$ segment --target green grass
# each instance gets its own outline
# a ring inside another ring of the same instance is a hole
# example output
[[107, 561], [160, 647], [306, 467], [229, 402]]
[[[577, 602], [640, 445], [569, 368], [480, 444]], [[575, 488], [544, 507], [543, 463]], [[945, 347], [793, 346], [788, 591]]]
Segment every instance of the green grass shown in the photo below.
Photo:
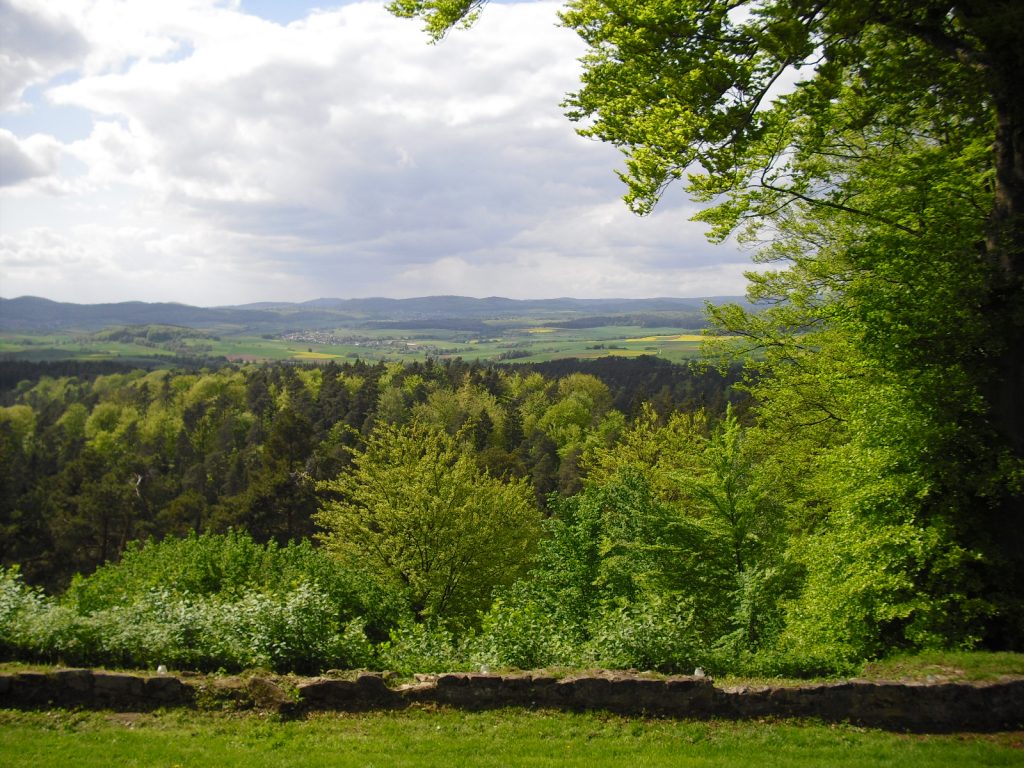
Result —
[[1007, 652], [953, 651], [922, 651], [909, 655], [900, 655], [864, 665], [864, 676], [876, 680], [901, 680], [941, 682], [950, 681], [993, 681], [1005, 676], [1024, 676], [1024, 654]]
[[269, 716], [180, 711], [145, 714], [121, 714], [105, 712], [0, 712], [0, 763], [8, 768], [58, 766], [261, 766], [581, 766], [597, 768], [604, 766], [790, 766], [795, 767], [929, 766], [1014, 766], [1024, 762], [1024, 737], [1020, 734], [925, 736], [893, 734], [859, 728], [802, 722], [792, 723], [644, 720], [597, 714], [567, 714], [513, 710], [478, 713], [418, 710], [354, 715], [324, 714], [283, 722]]

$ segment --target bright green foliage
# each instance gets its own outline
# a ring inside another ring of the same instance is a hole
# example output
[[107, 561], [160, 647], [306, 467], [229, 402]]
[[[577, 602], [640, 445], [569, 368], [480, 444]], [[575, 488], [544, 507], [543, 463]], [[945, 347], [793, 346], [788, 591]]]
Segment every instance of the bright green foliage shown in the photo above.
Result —
[[987, 605], [966, 593], [963, 574], [968, 556], [939, 524], [926, 526], [861, 517], [845, 511], [833, 511], [826, 529], [793, 545], [792, 555], [807, 567], [807, 581], [798, 599], [791, 603], [779, 649], [797, 665], [826, 669], [833, 665], [845, 666], [902, 648], [972, 647], [978, 640], [963, 631], [990, 610]]
[[[630, 205], [648, 212], [671, 181], [685, 179], [697, 199], [713, 204], [700, 214], [718, 240], [734, 232], [762, 246], [760, 261], [789, 261], [789, 269], [752, 275], [751, 297], [770, 303], [757, 317], [734, 308], [717, 311], [718, 323], [745, 348], [763, 351], [758, 397], [762, 447], [772, 443], [784, 460], [773, 462], [794, 521], [790, 561], [808, 571], [807, 587], [791, 607], [788, 637], [841, 659], [859, 658], [895, 646], [971, 642], [977, 635], [992, 591], [1017, 576], [1001, 571], [1011, 547], [998, 541], [1000, 524], [992, 515], [1004, 480], [994, 473], [996, 432], [985, 420], [1001, 402], [990, 398], [992, 366], [1016, 320], [986, 313], [1006, 262], [981, 258], [995, 197], [992, 143], [997, 105], [987, 95], [1000, 89], [984, 68], [963, 65], [994, 39], [980, 24], [984, 13], [921, 2], [881, 9], [862, 3], [791, 4], [773, 3], [707, 4], [582, 0], [570, 4], [564, 18], [590, 44], [582, 88], [568, 100], [572, 118], [588, 121], [582, 132], [619, 145], [625, 152]], [[745, 517], [723, 488], [712, 506], [742, 539]], [[771, 85], [788, 70], [806, 65], [804, 80], [789, 93], [774, 97]], [[738, 573], [743, 573], [741, 548], [735, 545]]]
[[258, 544], [247, 534], [232, 531], [222, 535], [191, 535], [182, 539], [173, 538], [136, 544], [127, 549], [119, 562], [102, 567], [87, 577], [77, 576], [62, 599], [80, 612], [89, 612], [123, 603], [155, 589], [165, 589], [175, 594], [237, 596], [252, 592], [286, 592], [302, 581], [312, 581], [328, 589], [341, 609], [363, 613], [374, 606], [358, 604], [369, 596], [359, 594], [367, 587], [358, 583], [355, 575], [339, 568], [333, 560], [306, 540], [281, 547], [274, 543]]
[[[742, 447], [743, 431], [731, 415], [708, 437], [690, 435], [692, 471], [671, 503], [657, 497], [645, 475], [625, 463], [599, 484], [592, 479], [581, 494], [553, 502], [547, 537], [541, 543], [534, 570], [499, 599], [486, 616], [479, 643], [481, 657], [491, 663], [526, 667], [555, 664], [591, 664], [687, 671], [701, 664], [713, 668], [735, 668], [741, 655], [748, 656], [774, 641], [780, 630], [780, 599], [792, 589], [795, 579], [781, 561], [785, 537], [756, 489], [755, 469]], [[675, 425], [652, 431], [652, 443], [664, 446], [679, 436]]]
[[[786, 511], [766, 469], [764, 456], [730, 409], [721, 422], [710, 429], [704, 414], [673, 414], [664, 426], [658, 426], [650, 408], [639, 417], [620, 442], [606, 450], [594, 452], [587, 482], [600, 486], [633, 472], [643, 477], [661, 503], [677, 510], [666, 524], [674, 533], [679, 561], [675, 566], [675, 581], [665, 586], [689, 599], [702, 592], [710, 598], [702, 613], [713, 607], [733, 611], [730, 619], [721, 619], [717, 629], [710, 629], [719, 647], [739, 653], [758, 649], [780, 632], [780, 599], [793, 590], [796, 575], [782, 562], [788, 536]], [[728, 638], [721, 635], [729, 625]]]
[[436, 42], [443, 38], [449, 29], [458, 25], [469, 26], [474, 22], [480, 9], [487, 0], [394, 0], [387, 8], [397, 16], [408, 18], [421, 17], [425, 20], [425, 29], [432, 41]]
[[731, 586], [721, 589], [730, 610], [727, 633], [716, 641], [717, 648], [734, 657], [754, 652], [772, 643], [782, 628], [781, 601], [797, 584], [794, 571], [783, 559], [789, 536], [787, 515], [761, 464], [760, 457], [748, 440], [748, 431], [741, 426], [729, 408], [723, 421], [715, 427], [700, 456], [700, 468], [690, 476], [677, 476], [680, 483], [692, 496], [696, 513], [694, 523], [704, 558], [717, 562], [720, 573], [727, 574]]
[[0, 428], [9, 429], [13, 439], [23, 450], [31, 450], [31, 443], [35, 428], [36, 416], [31, 406], [22, 404], [0, 408]]
[[[830, 178], [833, 206], [784, 199], [778, 188], [734, 194], [744, 213], [731, 203], [707, 214], [730, 229], [756, 209], [746, 233], [752, 237], [770, 225], [772, 239], [760, 258], [790, 262], [788, 270], [752, 275], [751, 295], [774, 304], [755, 317], [733, 307], [715, 310], [719, 325], [742, 339], [739, 350], [761, 349], [761, 375], [753, 392], [760, 402], [757, 441], [771, 451], [777, 488], [784, 489], [796, 516], [793, 533], [804, 527], [809, 537], [792, 539], [791, 558], [808, 570], [807, 589], [793, 605], [787, 637], [792, 652], [850, 660], [880, 653], [886, 648], [972, 642], [989, 612], [976, 575], [987, 548], [990, 566], [999, 560], [986, 498], [999, 483], [985, 466], [995, 436], [985, 422], [980, 373], [990, 339], [981, 307], [986, 270], [971, 254], [983, 234], [985, 196], [984, 124], [948, 139], [946, 113], [917, 104], [918, 123], [900, 125], [894, 118], [869, 136], [861, 124], [823, 136], [811, 122], [788, 124], [786, 130], [804, 136], [789, 162]], [[851, 86], [834, 93], [834, 109], [859, 113], [881, 109], [864, 89]], [[791, 98], [797, 104], [813, 92], [808, 85]]]
[[264, 667], [279, 671], [313, 672], [330, 667], [362, 666], [371, 663], [371, 648], [366, 632], [382, 637], [397, 618], [396, 608], [369, 581], [341, 568], [332, 559], [306, 542], [282, 548], [255, 544], [249, 536], [233, 533], [223, 536], [201, 536], [152, 542], [129, 549], [119, 564], [105, 566], [89, 577], [78, 577], [61, 600], [46, 597], [22, 584], [17, 571], [0, 572], [0, 653], [6, 656], [83, 664], [154, 668], [161, 663], [185, 669], [236, 669]]
[[402, 594], [417, 619], [464, 625], [473, 623], [477, 612], [487, 608], [494, 588], [512, 582], [530, 556], [538, 533], [539, 516], [524, 481], [505, 482], [488, 476], [462, 448], [460, 441], [448, 433], [413, 423], [403, 428], [381, 424], [367, 440], [365, 448], [354, 457], [352, 470], [320, 485], [330, 495], [316, 519], [326, 531], [321, 539], [343, 562], [375, 574], [386, 588]]
[[22, 632], [17, 625], [27, 617], [36, 614], [47, 601], [41, 590], [31, 588], [24, 583], [17, 567], [12, 568], [0, 568], [0, 659], [17, 658], [23, 649], [18, 636]]
[[620, 474], [629, 473], [641, 475], [661, 502], [681, 501], [683, 489], [676, 478], [689, 476], [696, 471], [699, 457], [708, 433], [707, 416], [703, 410], [671, 413], [664, 425], [660, 424], [658, 415], [650, 404], [645, 404], [636, 418], [611, 445], [593, 445], [584, 456], [588, 484], [603, 485]]
[[471, 668], [460, 639], [464, 640], [472, 634], [457, 636], [447, 628], [437, 623], [424, 623], [408, 620], [391, 630], [388, 640], [380, 644], [377, 649], [377, 657], [382, 668], [408, 675], [424, 672], [441, 672], [466, 670]]

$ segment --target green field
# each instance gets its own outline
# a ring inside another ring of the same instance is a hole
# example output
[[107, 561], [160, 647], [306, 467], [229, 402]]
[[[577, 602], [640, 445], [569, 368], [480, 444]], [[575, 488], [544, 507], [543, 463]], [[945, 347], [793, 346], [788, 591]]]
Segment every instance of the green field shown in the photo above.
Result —
[[0, 334], [0, 356], [33, 361], [68, 359], [89, 360], [133, 360], [181, 357], [224, 357], [234, 361], [255, 362], [288, 360], [312, 362], [332, 360], [401, 361], [456, 358], [481, 361], [540, 362], [563, 358], [596, 358], [610, 355], [632, 357], [651, 354], [677, 363], [701, 355], [701, 332], [675, 327], [604, 326], [579, 330], [526, 325], [519, 327], [498, 326], [488, 333], [428, 329], [424, 330], [341, 328], [325, 331], [306, 331], [262, 336], [228, 333], [212, 334], [207, 338], [184, 338], [172, 345], [144, 344], [110, 340], [91, 333], [46, 335]]
[[8, 768], [66, 766], [276, 766], [586, 766], [699, 766], [703, 768], [746, 766], [791, 767], [932, 766], [1015, 766], [1024, 760], [1022, 734], [924, 736], [895, 734], [849, 726], [799, 722], [702, 722], [632, 719], [598, 713], [574, 714], [513, 710], [472, 713], [453, 711], [410, 710], [398, 713], [321, 714], [286, 722], [269, 715], [171, 711], [148, 714], [99, 712], [0, 712], [0, 763]]

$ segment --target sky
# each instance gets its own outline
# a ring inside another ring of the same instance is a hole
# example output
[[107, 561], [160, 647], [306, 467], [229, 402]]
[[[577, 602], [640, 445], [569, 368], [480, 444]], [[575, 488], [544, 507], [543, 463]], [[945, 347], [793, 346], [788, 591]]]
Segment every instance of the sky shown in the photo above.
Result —
[[614, 147], [578, 136], [559, 104], [578, 84], [583, 45], [573, 31], [557, 26], [558, 4], [540, 1], [491, 3], [471, 30], [453, 32], [438, 45], [429, 45], [420, 21], [392, 18], [382, 2], [318, 3], [260, 0], [0, 0], [0, 297], [32, 295], [69, 302], [166, 301], [209, 306], [336, 297], [457, 295], [520, 298], [630, 298], [743, 294], [750, 256], [733, 245], [709, 245], [682, 189], [670, 190], [652, 215], [638, 218], [622, 203], [621, 156]]

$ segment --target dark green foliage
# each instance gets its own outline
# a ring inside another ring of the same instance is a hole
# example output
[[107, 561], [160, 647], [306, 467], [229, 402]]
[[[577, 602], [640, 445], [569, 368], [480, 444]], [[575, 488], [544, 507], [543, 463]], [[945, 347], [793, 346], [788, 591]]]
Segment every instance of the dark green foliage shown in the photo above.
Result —
[[675, 364], [654, 356], [644, 355], [636, 358], [603, 357], [591, 360], [565, 359], [522, 365], [523, 369], [539, 372], [546, 377], [559, 378], [574, 373], [586, 373], [599, 379], [610, 389], [613, 407], [629, 415], [636, 415], [643, 403], [657, 401], [659, 411], [664, 417], [676, 410], [692, 410], [704, 408], [712, 412], [723, 411], [727, 402], [739, 403], [746, 401], [746, 395], [741, 391], [732, 388], [742, 379], [743, 367], [735, 364], [724, 371], [708, 368], [699, 363]]

